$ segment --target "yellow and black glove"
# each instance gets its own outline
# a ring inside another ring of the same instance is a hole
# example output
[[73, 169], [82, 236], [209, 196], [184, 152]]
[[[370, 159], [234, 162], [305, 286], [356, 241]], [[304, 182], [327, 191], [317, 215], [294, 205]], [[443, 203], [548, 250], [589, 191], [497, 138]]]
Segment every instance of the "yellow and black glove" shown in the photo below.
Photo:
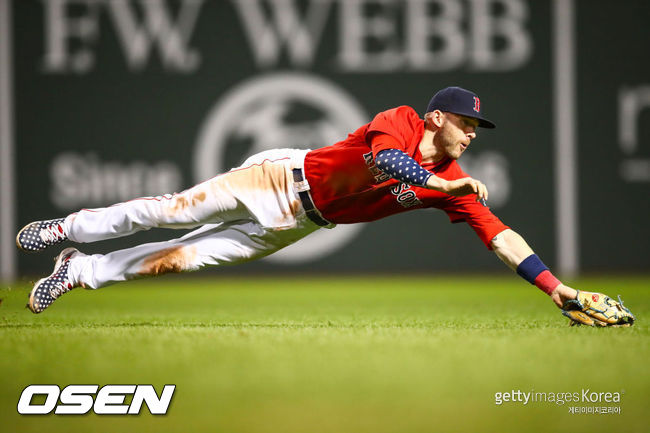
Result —
[[576, 300], [569, 300], [565, 302], [562, 308], [562, 314], [569, 318], [571, 326], [578, 325], [599, 326], [603, 327], [612, 326], [623, 326], [627, 327], [632, 326], [636, 319], [629, 309], [624, 306], [623, 302], [619, 296], [617, 301], [601, 293], [586, 292], [578, 291]]

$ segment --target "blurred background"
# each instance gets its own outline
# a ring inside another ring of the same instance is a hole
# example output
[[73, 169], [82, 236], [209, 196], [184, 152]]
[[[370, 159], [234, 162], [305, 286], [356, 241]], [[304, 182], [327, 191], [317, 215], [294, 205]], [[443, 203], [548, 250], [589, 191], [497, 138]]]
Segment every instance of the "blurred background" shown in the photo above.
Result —
[[[241, 163], [249, 154], [275, 147], [314, 148], [334, 143], [384, 109], [406, 104], [423, 113], [431, 96], [442, 87], [459, 84], [479, 94], [485, 115], [499, 125], [496, 130], [483, 130], [460, 162], [467, 172], [488, 184], [492, 211], [527, 239], [539, 255], [560, 274], [575, 276], [585, 272], [648, 272], [650, 261], [650, 4], [645, 0], [402, 0], [0, 0], [0, 271], [3, 280], [51, 272], [51, 254], [20, 255], [13, 244], [16, 231], [30, 221], [64, 216], [81, 208], [98, 207], [138, 197], [180, 191]], [[444, 272], [449, 271], [508, 272], [465, 224], [451, 225], [443, 212], [421, 209], [370, 224], [345, 226], [315, 234], [273, 257], [220, 272]], [[182, 235], [178, 231], [157, 230], [81, 247], [85, 253], [102, 252]], [[408, 246], [412, 254], [396, 255], [381, 245]]]

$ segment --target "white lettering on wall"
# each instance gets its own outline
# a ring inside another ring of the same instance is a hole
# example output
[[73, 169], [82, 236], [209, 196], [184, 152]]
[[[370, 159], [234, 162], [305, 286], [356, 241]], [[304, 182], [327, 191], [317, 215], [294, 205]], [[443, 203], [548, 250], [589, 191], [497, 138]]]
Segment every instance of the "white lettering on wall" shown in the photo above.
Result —
[[[436, 70], [446, 70], [460, 66], [465, 59], [466, 45], [466, 40], [463, 29], [461, 28], [463, 13], [462, 5], [458, 1], [448, 0], [436, 0], [441, 11], [434, 17], [427, 12], [431, 2], [422, 1], [412, 2], [408, 10], [407, 48], [408, 62], [413, 69]], [[430, 47], [432, 38], [439, 40], [441, 48], [434, 50]]]
[[[342, 69], [351, 71], [393, 69], [398, 68], [403, 64], [397, 29], [396, 12], [396, 3], [391, 1], [374, 1], [375, 13], [371, 15], [364, 14], [368, 1], [364, 0], [351, 0], [341, 3], [339, 11], [339, 19], [341, 28], [340, 35], [340, 44], [339, 61]], [[378, 47], [371, 51], [367, 48], [371, 41]]]
[[[189, 41], [193, 32], [204, 0], [181, 0], [176, 17], [172, 17], [169, 5], [165, 0], [42, 0], [44, 7], [45, 31], [45, 40], [44, 71], [51, 73], [59, 73], [72, 72], [81, 74], [89, 72], [94, 67], [96, 54], [94, 46], [100, 36], [100, 15], [104, 10], [117, 35], [128, 65], [133, 70], [140, 70], [146, 65], [154, 48], [158, 49], [163, 64], [166, 69], [177, 72], [191, 72], [197, 69], [200, 63], [199, 51], [189, 47]], [[136, 13], [135, 4], [139, 5], [141, 14]], [[73, 6], [77, 12], [73, 17], [72, 10]]]
[[[525, 26], [528, 18], [528, 6], [524, 0], [346, 0], [340, 2], [340, 37], [339, 62], [343, 70], [365, 72], [385, 72], [395, 70], [434, 71], [447, 71], [466, 66], [476, 71], [511, 70], [522, 66], [532, 56], [532, 41], [528, 30]], [[373, 13], [367, 12], [372, 7]]]
[[[44, 68], [46, 72], [69, 72], [84, 73], [90, 70], [94, 63], [94, 55], [89, 46], [93, 44], [98, 35], [98, 2], [90, 0], [42, 0], [44, 8], [45, 32], [45, 45]], [[85, 6], [85, 13], [73, 18], [66, 13], [73, 4], [79, 7]], [[72, 40], [78, 41], [80, 46], [73, 51], [70, 46]]]
[[193, 32], [203, 0], [183, 0], [175, 23], [171, 18], [165, 2], [161, 0], [140, 0], [144, 14], [144, 19], [140, 24], [129, 0], [112, 0], [106, 4], [130, 66], [134, 69], [140, 69], [146, 64], [153, 46], [158, 46], [164, 64], [170, 69], [182, 72], [191, 72], [198, 67], [200, 57], [197, 51], [188, 47], [190, 37]]
[[294, 0], [278, 0], [267, 2], [270, 10], [270, 17], [265, 14], [262, 0], [232, 0], [238, 13], [254, 57], [259, 66], [271, 66], [277, 63], [283, 46], [286, 46], [289, 59], [296, 66], [307, 66], [312, 63], [328, 16], [332, 0], [312, 0], [308, 2], [307, 9], [302, 17]]
[[62, 210], [73, 210], [83, 207], [98, 207], [145, 196], [154, 196], [177, 192], [182, 188], [182, 175], [180, 170], [175, 164], [166, 161], [154, 163], [147, 163], [138, 161], [126, 163], [116, 162], [103, 162], [94, 154], [81, 154], [69, 152], [61, 154], [55, 157], [50, 167], [51, 187], [50, 197], [53, 204]]
[[[242, 28], [232, 35], [248, 45], [252, 57], [259, 68], [277, 67], [284, 58], [291, 66], [305, 68], [314, 65], [323, 38], [339, 38], [333, 42], [339, 51], [334, 54], [334, 65], [344, 72], [447, 71], [463, 68], [475, 71], [510, 71], [521, 67], [531, 58], [533, 49], [532, 37], [528, 28], [529, 5], [527, 0], [305, 0], [231, 0], [232, 11], [224, 7], [225, 2], [206, 2], [202, 0], [42, 0], [44, 12], [44, 70], [48, 73], [89, 73], [96, 65], [99, 41], [107, 34], [115, 36], [129, 70], [140, 71], [147, 66], [155, 54], [159, 55], [163, 67], [171, 72], [188, 73], [198, 70], [201, 63], [201, 53], [191, 42], [203, 5], [230, 13], [220, 13], [211, 21], [201, 21], [217, 28], [224, 25], [233, 28], [228, 21], [234, 13]], [[207, 48], [225, 57], [229, 55], [217, 46]], [[334, 20], [329, 33], [324, 32], [330, 17]]]
[[[530, 35], [524, 26], [528, 18], [528, 11], [525, 3], [519, 0], [472, 0], [470, 5], [472, 21], [470, 64], [473, 69], [484, 71], [500, 71], [517, 69], [532, 55], [532, 43]], [[504, 9], [503, 13], [496, 16], [490, 10], [499, 5]], [[505, 48], [497, 49], [495, 43], [498, 39], [504, 43]]]

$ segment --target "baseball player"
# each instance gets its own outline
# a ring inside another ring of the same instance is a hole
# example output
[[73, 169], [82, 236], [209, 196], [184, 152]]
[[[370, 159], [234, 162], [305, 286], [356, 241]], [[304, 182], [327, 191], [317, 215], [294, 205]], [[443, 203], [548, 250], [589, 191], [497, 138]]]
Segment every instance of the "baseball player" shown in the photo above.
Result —
[[513, 270], [547, 294], [574, 322], [593, 326], [632, 325], [635, 317], [623, 305], [602, 294], [578, 291], [561, 283], [521, 237], [497, 218], [486, 205], [488, 190], [484, 184], [465, 173], [456, 162], [476, 137], [478, 127], [495, 128], [494, 124], [483, 116], [479, 98], [472, 92], [456, 86], [438, 91], [429, 102], [423, 120], [412, 107], [402, 106], [382, 112], [338, 143], [314, 150], [276, 149], [253, 155], [240, 166], [180, 193], [141, 198], [104, 208], [83, 209], [64, 218], [29, 223], [17, 234], [16, 243], [24, 251], [40, 251], [66, 240], [83, 243], [119, 237], [156, 227], [196, 229], [180, 238], [138, 246], [105, 254], [86, 255], [74, 248], [66, 248], [57, 256], [53, 273], [37, 282], [30, 294], [28, 306], [35, 314], [44, 311], [61, 295], [77, 287], [96, 289], [122, 281], [172, 272], [194, 271], [206, 266], [232, 265], [264, 257], [322, 228], [331, 228], [336, 225], [371, 221], [409, 210], [432, 207], [445, 211], [452, 222], [464, 222], [470, 225], [482, 242]]

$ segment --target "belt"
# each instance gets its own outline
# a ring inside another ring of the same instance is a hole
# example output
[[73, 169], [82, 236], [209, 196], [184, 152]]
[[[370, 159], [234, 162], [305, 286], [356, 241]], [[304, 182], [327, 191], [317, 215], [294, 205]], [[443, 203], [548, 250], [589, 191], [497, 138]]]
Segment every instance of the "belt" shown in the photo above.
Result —
[[[307, 216], [310, 220], [316, 224], [321, 227], [330, 225], [331, 223], [324, 219], [313, 203], [311, 196], [308, 189], [304, 190], [299, 190], [298, 195]], [[293, 176], [294, 182], [298, 183], [302, 183], [305, 179], [301, 168], [293, 168]]]

